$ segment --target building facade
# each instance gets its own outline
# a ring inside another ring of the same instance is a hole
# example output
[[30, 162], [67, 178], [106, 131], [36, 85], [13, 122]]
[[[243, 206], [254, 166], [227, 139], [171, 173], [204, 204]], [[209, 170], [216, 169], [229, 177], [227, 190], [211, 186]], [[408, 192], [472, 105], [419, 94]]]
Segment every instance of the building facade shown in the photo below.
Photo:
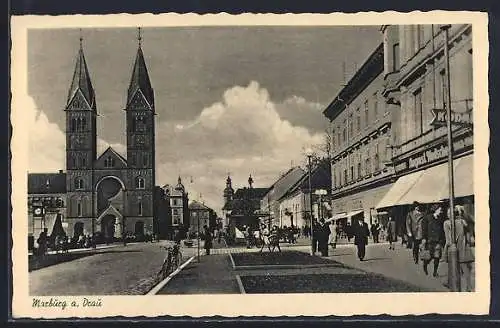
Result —
[[[127, 150], [126, 158], [110, 147], [98, 156], [97, 151], [97, 119], [98, 113], [95, 93], [85, 58], [81, 39], [73, 76], [69, 90], [65, 109], [66, 121], [66, 173], [58, 173], [65, 178], [64, 188], [58, 194], [66, 197], [63, 202], [65, 210], [64, 219], [65, 233], [70, 236], [78, 236], [84, 234], [95, 235], [96, 242], [123, 238], [128, 233], [139, 235], [155, 233], [158, 226], [154, 221], [155, 215], [154, 197], [155, 167], [155, 126], [154, 122], [155, 108], [154, 95], [140, 42], [133, 67], [129, 87], [127, 91], [125, 109]], [[29, 190], [29, 199], [34, 199], [36, 192]]]
[[189, 216], [188, 204], [189, 202], [188, 193], [183, 185], [181, 177], [178, 177], [178, 181], [175, 186], [165, 185], [163, 188], [165, 195], [166, 201], [170, 210], [169, 217], [170, 220], [167, 223], [168, 236], [173, 236], [174, 231], [177, 230], [188, 232], [190, 223]]
[[331, 205], [333, 218], [345, 220], [345, 224], [353, 219], [363, 219], [371, 225], [377, 215], [376, 206], [391, 187], [392, 183], [393, 169], [389, 164], [392, 127], [390, 107], [386, 105], [382, 92], [384, 81], [384, 47], [381, 43], [373, 52], [325, 110], [324, 114], [329, 120], [332, 133], [331, 144], [332, 153], [331, 157], [332, 187]]
[[[316, 219], [322, 217], [326, 217], [330, 215], [330, 209], [327, 205], [328, 200], [331, 196], [331, 180], [332, 174], [328, 160], [323, 159], [314, 164], [311, 170], [311, 187], [309, 187], [309, 172], [302, 170], [302, 174], [298, 180], [277, 200], [278, 208], [277, 216], [278, 220], [277, 226], [292, 226], [301, 227], [310, 226], [311, 222], [311, 215]], [[320, 196], [315, 194], [315, 190], [324, 190], [328, 193], [320, 200]], [[312, 203], [312, 211], [311, 208], [311, 201]]]
[[279, 177], [273, 184], [261, 200], [260, 211], [263, 215], [261, 221], [270, 227], [272, 225], [282, 226], [282, 222], [284, 214], [280, 209], [280, 204], [279, 199], [304, 176], [305, 172], [301, 167], [293, 167]]
[[189, 228], [189, 232], [202, 232], [205, 226], [210, 228], [211, 230], [215, 228], [216, 222], [216, 215], [215, 211], [204, 204], [195, 200], [189, 203], [189, 222], [190, 220]]
[[[451, 111], [472, 116], [473, 108], [472, 25], [460, 24], [450, 26], [448, 43], [450, 68], [450, 86], [447, 81], [445, 54], [445, 34], [440, 25], [423, 25], [383, 26], [381, 30], [384, 36], [384, 47], [386, 51], [384, 62], [384, 86], [383, 93], [392, 112], [393, 130], [391, 142], [391, 159], [397, 181], [392, 192], [377, 206], [382, 210], [392, 208], [408, 210], [404, 207], [414, 201], [428, 204], [449, 198], [447, 157], [449, 150], [446, 126], [433, 124], [434, 116], [433, 111], [446, 109], [448, 89], [451, 95]], [[463, 204], [470, 216], [474, 217], [473, 204], [473, 130], [471, 124], [459, 125], [452, 124], [456, 202]]]

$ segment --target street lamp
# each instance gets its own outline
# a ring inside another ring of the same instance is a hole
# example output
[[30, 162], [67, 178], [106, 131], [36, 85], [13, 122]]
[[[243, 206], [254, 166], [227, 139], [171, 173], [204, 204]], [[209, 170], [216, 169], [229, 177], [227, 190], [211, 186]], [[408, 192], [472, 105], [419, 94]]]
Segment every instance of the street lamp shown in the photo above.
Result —
[[311, 255], [314, 255], [314, 251], [313, 224], [312, 201], [312, 194], [311, 173], [311, 167], [312, 149], [307, 147], [306, 151], [306, 155], [308, 159], [308, 184], [309, 196], [309, 200], [310, 212], [309, 210], [311, 222], [310, 226], [311, 244]]
[[450, 75], [450, 62], [448, 45], [449, 43], [449, 28], [452, 26], [448, 24], [440, 27], [444, 32], [445, 38], [444, 51], [446, 70], [445, 68], [446, 80], [446, 85], [447, 89], [446, 96], [447, 126], [448, 155], [449, 189], [449, 207], [451, 230], [451, 244], [448, 248], [448, 283], [452, 291], [460, 291], [460, 282], [458, 268], [458, 255], [456, 243], [454, 209], [454, 183], [453, 160], [453, 147], [451, 121], [451, 98]]
[[318, 214], [318, 215], [321, 219], [322, 215], [322, 196], [327, 195], [327, 191], [323, 189], [320, 189], [315, 191], [315, 195], [318, 195], [319, 197]]

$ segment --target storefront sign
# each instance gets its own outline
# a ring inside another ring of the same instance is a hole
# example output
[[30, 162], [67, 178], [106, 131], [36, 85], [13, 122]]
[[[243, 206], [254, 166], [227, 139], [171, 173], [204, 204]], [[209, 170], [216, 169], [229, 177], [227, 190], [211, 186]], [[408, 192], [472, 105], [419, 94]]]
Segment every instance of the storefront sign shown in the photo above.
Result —
[[[442, 144], [438, 146], [424, 151], [407, 159], [402, 162], [395, 165], [395, 170], [399, 172], [407, 170], [415, 169], [440, 160], [448, 156], [448, 144]], [[454, 152], [458, 152], [463, 149], [473, 145], [473, 137], [474, 136], [470, 135], [462, 139], [456, 140], [453, 144], [453, 148]]]
[[[452, 110], [451, 115], [451, 123], [454, 124], [468, 126], [473, 126], [473, 120], [472, 111], [465, 113], [453, 112]], [[430, 109], [434, 116], [433, 119], [430, 123], [431, 125], [435, 125], [439, 126], [446, 125], [448, 120], [447, 115], [446, 109]]]

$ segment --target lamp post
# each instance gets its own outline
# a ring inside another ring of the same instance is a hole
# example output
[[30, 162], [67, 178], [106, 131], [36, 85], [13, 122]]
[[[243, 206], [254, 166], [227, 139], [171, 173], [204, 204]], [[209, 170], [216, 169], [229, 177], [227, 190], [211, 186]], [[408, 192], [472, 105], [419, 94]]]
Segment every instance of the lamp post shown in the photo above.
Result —
[[313, 232], [314, 232], [313, 227], [313, 223], [312, 202], [312, 194], [311, 173], [311, 165], [312, 151], [309, 147], [306, 151], [306, 154], [308, 158], [308, 186], [309, 194], [310, 220], [311, 220], [310, 225], [311, 245], [311, 255], [314, 255], [314, 243]]
[[449, 43], [449, 28], [452, 26], [448, 24], [440, 27], [443, 32], [445, 37], [444, 51], [446, 70], [445, 68], [446, 80], [446, 96], [447, 126], [448, 156], [449, 189], [449, 216], [451, 227], [451, 244], [448, 248], [448, 284], [452, 291], [460, 291], [460, 282], [458, 268], [458, 252], [455, 238], [456, 234], [455, 229], [454, 206], [454, 183], [453, 160], [453, 147], [452, 136], [451, 113], [451, 98], [450, 75], [450, 62], [448, 45]]

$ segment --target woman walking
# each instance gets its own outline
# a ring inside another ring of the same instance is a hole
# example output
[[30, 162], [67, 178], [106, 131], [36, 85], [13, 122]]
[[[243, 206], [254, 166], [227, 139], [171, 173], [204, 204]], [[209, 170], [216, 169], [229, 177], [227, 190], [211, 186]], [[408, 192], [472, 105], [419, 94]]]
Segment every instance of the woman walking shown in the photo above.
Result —
[[390, 250], [394, 250], [394, 242], [398, 241], [397, 240], [396, 229], [396, 224], [394, 219], [392, 213], [389, 213], [387, 227], [387, 239], [389, 243], [389, 248]]
[[[464, 209], [460, 206], [455, 206], [454, 212], [455, 220], [455, 240], [457, 249], [460, 274], [460, 291], [464, 291], [468, 292], [473, 291], [472, 282], [472, 269], [475, 258], [474, 249], [471, 244], [471, 236], [473, 236], [473, 232], [467, 223], [464, 219]], [[444, 224], [444, 230], [446, 242], [446, 250], [452, 243], [451, 225], [450, 214], [450, 210], [448, 210], [448, 217]]]
[[337, 241], [338, 235], [337, 237], [338, 228], [337, 224], [335, 220], [332, 220], [330, 223], [329, 227], [330, 231], [329, 240], [328, 242], [330, 246], [334, 249], [336, 248]]

